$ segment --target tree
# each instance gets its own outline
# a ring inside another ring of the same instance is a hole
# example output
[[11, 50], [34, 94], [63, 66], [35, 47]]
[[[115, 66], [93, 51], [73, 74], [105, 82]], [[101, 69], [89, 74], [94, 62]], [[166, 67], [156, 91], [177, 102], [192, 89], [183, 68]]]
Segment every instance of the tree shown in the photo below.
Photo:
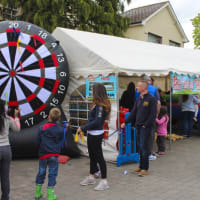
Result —
[[195, 48], [200, 49], [200, 12], [193, 20], [192, 18], [192, 23], [194, 27], [193, 36], [194, 40]]
[[127, 29], [129, 25], [129, 21], [127, 18], [123, 18], [121, 15], [124, 9], [124, 6], [122, 2], [118, 0], [98, 0], [94, 1], [90, 0], [70, 0], [65, 2], [67, 3], [66, 9], [66, 13], [68, 13], [68, 19], [71, 22], [67, 21], [68, 23], [65, 27], [75, 28], [80, 30], [84, 30], [94, 32], [108, 34], [110, 35], [123, 36], [123, 32]]
[[4, 6], [8, 5], [10, 7], [21, 7], [23, 12], [19, 19], [25, 21], [33, 23], [42, 27], [50, 32], [52, 32], [57, 26], [88, 31], [102, 33], [106, 34], [119, 36], [123, 36], [123, 32], [126, 31], [129, 25], [129, 19], [122, 17], [122, 13], [124, 9], [124, 3], [125, 1], [129, 4], [130, 0], [74, 0], [0, 0]]
[[50, 32], [54, 30], [56, 26], [62, 26], [64, 17], [63, 19], [65, 8], [64, 10], [65, 4], [65, 0], [1, 0], [2, 4], [9, 7], [14, 8], [21, 8], [22, 12], [23, 13], [19, 16], [19, 20], [27, 21], [35, 24], [42, 27]]

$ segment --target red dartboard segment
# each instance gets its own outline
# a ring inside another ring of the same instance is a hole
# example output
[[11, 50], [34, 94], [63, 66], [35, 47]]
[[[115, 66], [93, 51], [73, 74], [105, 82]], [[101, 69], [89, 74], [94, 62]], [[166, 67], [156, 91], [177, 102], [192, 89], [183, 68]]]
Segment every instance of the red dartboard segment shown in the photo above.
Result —
[[56, 80], [54, 86], [53, 90], [52, 91], [53, 94], [55, 94], [59, 86], [59, 80]]
[[37, 40], [41, 43], [44, 44], [45, 42], [43, 39], [38, 36], [38, 35], [35, 34], [31, 36], [31, 38], [35, 38]]
[[41, 69], [45, 68], [45, 67], [44, 63], [42, 59], [41, 58], [38, 62]]
[[8, 42], [8, 46], [17, 46], [17, 42]]
[[18, 106], [19, 105], [18, 101], [9, 101], [8, 104], [8, 106]]
[[26, 48], [29, 52], [34, 53], [36, 50], [29, 45], [27, 45]]
[[36, 95], [35, 94], [31, 94], [31, 95], [27, 97], [27, 101], [29, 102], [36, 98]]
[[[6, 29], [7, 34], [8, 33], [10, 33], [14, 32], [14, 29], [13, 28], [11, 29]], [[20, 32], [20, 29], [15, 29], [16, 32]]]
[[45, 78], [41, 77], [38, 85], [40, 85], [38, 86], [42, 88], [44, 86]]
[[54, 64], [54, 66], [57, 67], [59, 66], [57, 59], [57, 58], [53, 52], [52, 57]]
[[37, 114], [39, 113], [46, 108], [46, 104], [43, 104], [43, 105], [38, 108], [39, 109], [34, 110], [34, 113]]

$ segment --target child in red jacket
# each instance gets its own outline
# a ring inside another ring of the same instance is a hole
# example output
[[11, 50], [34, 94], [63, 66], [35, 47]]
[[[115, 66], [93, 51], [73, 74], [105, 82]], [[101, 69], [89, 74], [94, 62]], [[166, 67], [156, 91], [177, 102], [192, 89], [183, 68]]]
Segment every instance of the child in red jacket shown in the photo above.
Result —
[[35, 198], [36, 200], [41, 198], [43, 194], [42, 193], [42, 186], [44, 182], [46, 174], [46, 170], [48, 166], [49, 169], [48, 180], [48, 188], [47, 190], [48, 200], [56, 200], [57, 198], [55, 194], [54, 193], [54, 188], [56, 184], [56, 178], [58, 174], [58, 158], [61, 148], [61, 143], [64, 133], [64, 129], [56, 123], [60, 120], [61, 115], [61, 111], [57, 108], [54, 108], [50, 110], [49, 116], [48, 118], [49, 122], [44, 125], [40, 127], [37, 138], [37, 144], [39, 147], [39, 169], [38, 173], [36, 177], [36, 191]]

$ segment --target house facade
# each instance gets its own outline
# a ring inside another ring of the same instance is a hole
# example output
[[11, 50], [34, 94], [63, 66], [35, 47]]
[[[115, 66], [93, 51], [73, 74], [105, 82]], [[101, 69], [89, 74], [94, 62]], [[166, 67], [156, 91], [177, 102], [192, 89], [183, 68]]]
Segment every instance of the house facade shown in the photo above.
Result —
[[138, 40], [145, 41], [174, 46], [180, 47], [184, 47], [184, 43], [190, 42], [189, 41], [176, 15], [170, 3], [168, 2], [161, 3], [150, 5], [138, 8], [132, 9], [123, 14], [130, 19], [130, 26], [127, 31], [124, 35], [128, 38]]

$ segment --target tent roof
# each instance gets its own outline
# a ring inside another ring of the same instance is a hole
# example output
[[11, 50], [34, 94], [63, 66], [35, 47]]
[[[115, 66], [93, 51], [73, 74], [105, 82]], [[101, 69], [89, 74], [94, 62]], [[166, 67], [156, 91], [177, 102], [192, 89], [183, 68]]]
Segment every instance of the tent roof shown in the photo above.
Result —
[[56, 39], [60, 41], [60, 43], [64, 50], [68, 60], [70, 68], [70, 74], [77, 77], [82, 76], [86, 77], [90, 74], [96, 75], [101, 74], [106, 75], [110, 73], [126, 73], [127, 75], [131, 75], [135, 74], [140, 75], [144, 74], [151, 75], [168, 75], [170, 71], [185, 74], [196, 74], [200, 75], [200, 51], [198, 50], [187, 49], [183, 48], [157, 44], [129, 39], [88, 32], [67, 29], [58, 27], [54, 30], [53, 34]]

